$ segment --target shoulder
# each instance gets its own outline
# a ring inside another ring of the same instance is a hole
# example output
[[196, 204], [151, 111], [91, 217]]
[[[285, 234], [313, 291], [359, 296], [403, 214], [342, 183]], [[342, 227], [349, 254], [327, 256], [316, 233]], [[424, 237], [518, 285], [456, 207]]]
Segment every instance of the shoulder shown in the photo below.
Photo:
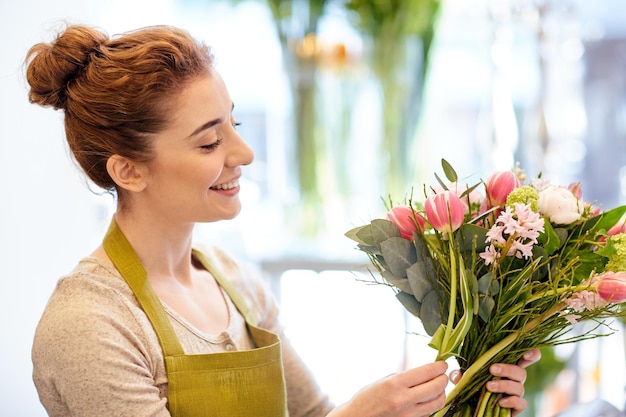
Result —
[[[58, 363], [71, 358], [101, 355], [105, 349], [126, 349], [131, 346], [148, 356], [149, 346], [156, 341], [155, 336], [150, 332], [151, 326], [129, 287], [114, 268], [91, 258], [85, 258], [73, 272], [59, 280], [39, 321], [35, 334], [32, 353], [34, 364], [49, 364], [50, 357]], [[73, 351], [73, 355], [67, 355], [67, 351]]]
[[[157, 337], [132, 292], [115, 268], [92, 258], [82, 260], [73, 272], [59, 280], [36, 329], [32, 347], [33, 379], [42, 402], [51, 415], [81, 414], [98, 415], [120, 415], [125, 411], [137, 416], [149, 414], [149, 410], [159, 410], [148, 415], [167, 415], [163, 396], [160, 391], [166, 380], [162, 354]], [[111, 397], [125, 399], [111, 404]]]

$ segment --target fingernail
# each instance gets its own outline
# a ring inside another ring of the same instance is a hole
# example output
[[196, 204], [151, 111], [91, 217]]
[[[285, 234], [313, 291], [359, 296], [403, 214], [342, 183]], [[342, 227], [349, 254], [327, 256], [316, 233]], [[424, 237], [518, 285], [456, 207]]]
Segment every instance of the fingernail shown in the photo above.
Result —
[[496, 381], [491, 381], [487, 382], [487, 389], [492, 390], [497, 390], [499, 386], [499, 383]]
[[502, 370], [500, 365], [493, 365], [491, 368], [492, 373], [498, 375], [500, 374]]

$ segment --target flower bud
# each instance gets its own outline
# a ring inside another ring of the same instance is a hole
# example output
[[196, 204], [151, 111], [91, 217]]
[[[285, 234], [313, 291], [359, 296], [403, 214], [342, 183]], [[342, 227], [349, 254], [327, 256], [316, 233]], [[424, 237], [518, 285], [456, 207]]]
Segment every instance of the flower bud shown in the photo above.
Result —
[[443, 233], [451, 233], [458, 229], [462, 224], [464, 220], [464, 216], [465, 206], [459, 197], [454, 193], [450, 191], [445, 191], [426, 198], [425, 204], [425, 210], [427, 218], [433, 228]]
[[616, 272], [608, 271], [596, 277], [597, 292], [603, 300], [613, 303], [621, 303], [626, 301], [626, 272]]
[[513, 171], [503, 171], [501, 172], [496, 172], [491, 175], [486, 184], [486, 191], [488, 199], [492, 207], [502, 207], [506, 202], [508, 195], [515, 189], [520, 187], [521, 185], [520, 181]]
[[413, 239], [413, 233], [419, 230], [422, 231], [424, 230], [425, 221], [423, 217], [417, 213], [408, 205], [400, 205], [392, 208], [387, 214], [387, 219], [393, 223], [399, 230], [401, 235], [404, 239], [411, 240]]

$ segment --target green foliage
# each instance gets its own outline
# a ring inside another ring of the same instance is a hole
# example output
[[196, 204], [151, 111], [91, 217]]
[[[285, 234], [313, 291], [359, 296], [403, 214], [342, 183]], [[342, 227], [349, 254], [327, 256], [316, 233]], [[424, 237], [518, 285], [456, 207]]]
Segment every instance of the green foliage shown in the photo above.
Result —
[[[579, 220], [565, 226], [551, 224], [545, 215], [535, 212], [524, 220], [538, 228], [536, 242], [530, 241], [522, 221], [516, 223], [518, 217], [526, 214], [515, 206], [509, 208], [506, 216], [495, 218], [495, 211], [469, 210], [463, 225], [455, 233], [443, 234], [428, 226], [414, 234], [412, 239], [404, 239], [392, 221], [378, 219], [350, 231], [346, 235], [357, 242], [357, 248], [367, 254], [385, 282], [397, 291], [396, 296], [406, 309], [421, 320], [427, 333], [431, 336], [430, 345], [438, 351], [439, 359], [455, 356], [465, 375], [450, 394], [445, 409], [436, 416], [462, 416], [466, 409], [476, 410], [485, 409], [492, 398], [483, 394], [482, 386], [491, 378], [487, 368], [495, 362], [516, 363], [523, 353], [533, 348], [547, 349], [560, 344], [576, 342], [608, 334], [591, 331], [581, 335], [569, 333], [575, 321], [590, 320], [602, 327], [606, 318], [624, 316], [624, 305], [599, 301], [579, 307], [570, 303], [578, 294], [595, 291], [594, 277], [604, 272], [609, 260], [617, 257], [626, 235], [606, 237], [607, 231], [619, 222], [626, 213], [624, 206], [596, 214], [591, 204], [582, 202], [587, 205]], [[442, 168], [448, 181], [455, 182], [459, 179], [453, 168], [443, 159]], [[516, 245], [532, 245], [531, 251], [525, 255]], [[538, 196], [538, 191], [525, 189], [519, 196], [528, 195]], [[425, 215], [417, 205], [410, 201], [416, 215]], [[486, 250], [491, 244], [499, 256], [490, 256]], [[475, 184], [462, 193], [469, 197], [469, 190], [477, 189]], [[436, 175], [436, 180], [445, 188], [447, 184]], [[502, 240], [489, 240], [500, 235]], [[527, 208], [538, 199], [533, 198]]]

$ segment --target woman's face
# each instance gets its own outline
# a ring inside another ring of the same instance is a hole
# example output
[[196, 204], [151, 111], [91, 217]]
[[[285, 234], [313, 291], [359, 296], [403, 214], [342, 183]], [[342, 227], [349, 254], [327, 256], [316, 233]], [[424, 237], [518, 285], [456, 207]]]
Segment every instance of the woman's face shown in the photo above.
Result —
[[146, 164], [146, 186], [142, 193], [142, 209], [153, 212], [164, 221], [191, 223], [216, 221], [235, 217], [240, 212], [239, 185], [242, 165], [251, 164], [254, 156], [252, 150], [243, 140], [235, 129], [236, 123], [232, 114], [233, 104], [222, 79], [214, 70], [210, 75], [202, 76], [186, 86], [175, 100], [172, 121], [167, 129], [157, 135], [154, 144], [154, 159]]

